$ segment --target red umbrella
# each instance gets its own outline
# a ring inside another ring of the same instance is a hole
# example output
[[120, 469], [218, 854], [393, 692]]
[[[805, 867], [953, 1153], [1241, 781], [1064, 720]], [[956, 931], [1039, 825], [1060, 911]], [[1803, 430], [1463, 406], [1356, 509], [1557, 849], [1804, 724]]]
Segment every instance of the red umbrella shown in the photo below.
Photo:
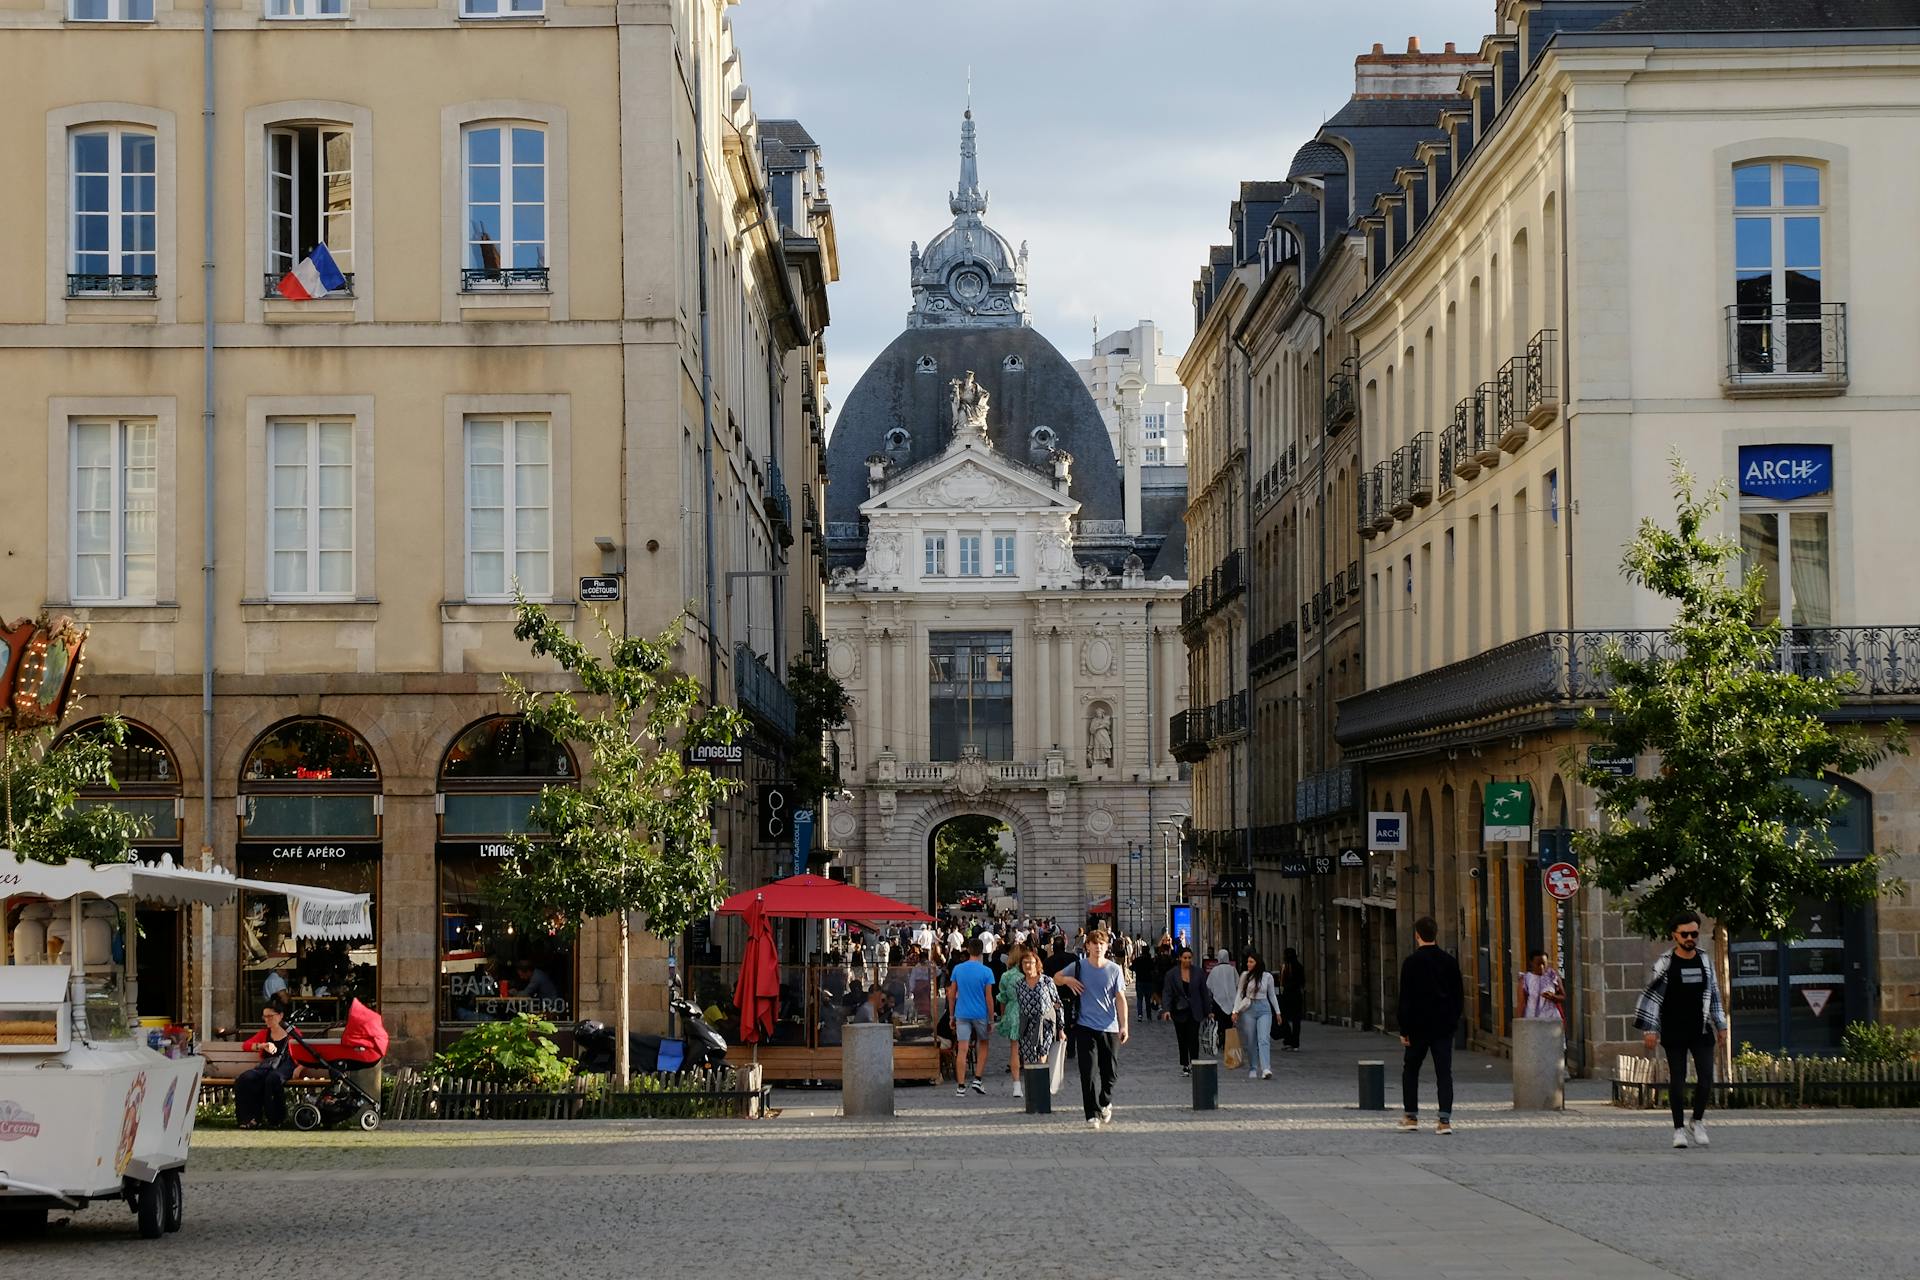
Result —
[[743, 891], [725, 899], [718, 912], [725, 915], [746, 915], [757, 901], [768, 916], [779, 918], [832, 919], [867, 921], [929, 921], [933, 917], [916, 907], [859, 888], [842, 881], [811, 875], [800, 875], [779, 880], [758, 889]]
[[745, 912], [748, 929], [747, 946], [733, 995], [734, 1004], [740, 1015], [739, 1035], [742, 1041], [754, 1044], [770, 1039], [774, 1033], [778, 1015], [779, 991], [778, 960], [770, 924], [761, 902], [756, 899]]

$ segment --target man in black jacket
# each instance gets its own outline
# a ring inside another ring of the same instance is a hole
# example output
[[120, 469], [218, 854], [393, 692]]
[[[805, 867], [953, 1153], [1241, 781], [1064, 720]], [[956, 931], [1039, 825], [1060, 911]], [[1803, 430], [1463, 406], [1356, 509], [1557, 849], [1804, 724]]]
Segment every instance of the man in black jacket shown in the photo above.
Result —
[[1403, 1117], [1398, 1128], [1407, 1133], [1418, 1129], [1417, 1093], [1420, 1069], [1429, 1052], [1433, 1057], [1438, 1095], [1437, 1134], [1449, 1135], [1453, 1088], [1451, 1064], [1454, 1034], [1465, 1004], [1461, 972], [1454, 957], [1437, 946], [1437, 924], [1431, 917], [1422, 917], [1413, 924], [1417, 946], [1403, 964], [1399, 990], [1398, 1019], [1405, 1053], [1403, 1071]]

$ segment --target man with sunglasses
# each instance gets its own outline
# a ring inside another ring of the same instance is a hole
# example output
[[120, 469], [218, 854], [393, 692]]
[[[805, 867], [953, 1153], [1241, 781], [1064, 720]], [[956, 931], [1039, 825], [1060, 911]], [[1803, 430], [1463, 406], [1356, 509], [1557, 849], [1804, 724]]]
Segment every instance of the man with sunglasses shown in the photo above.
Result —
[[[1713, 1084], [1715, 1047], [1726, 1042], [1729, 1026], [1712, 962], [1700, 951], [1701, 922], [1698, 914], [1687, 910], [1676, 915], [1669, 924], [1674, 945], [1655, 961], [1650, 979], [1638, 1000], [1634, 1025], [1642, 1031], [1649, 1054], [1657, 1043], [1665, 1047], [1669, 1067], [1671, 1112], [1674, 1126], [1673, 1148], [1709, 1145], [1703, 1116]], [[1692, 1057], [1696, 1078], [1689, 1124], [1683, 1108], [1688, 1058]]]

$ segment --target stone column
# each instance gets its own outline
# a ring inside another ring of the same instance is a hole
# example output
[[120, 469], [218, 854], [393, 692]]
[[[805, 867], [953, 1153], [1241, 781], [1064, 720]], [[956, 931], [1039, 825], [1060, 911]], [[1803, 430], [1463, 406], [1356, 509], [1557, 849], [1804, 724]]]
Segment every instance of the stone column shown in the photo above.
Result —
[[892, 678], [891, 682], [893, 707], [889, 719], [895, 752], [901, 759], [918, 760], [928, 758], [928, 744], [916, 741], [912, 735], [913, 721], [911, 694], [908, 683], [908, 657], [909, 637], [902, 633], [903, 628], [896, 626], [891, 637]]
[[1155, 713], [1158, 717], [1156, 739], [1159, 743], [1160, 759], [1152, 763], [1157, 767], [1171, 758], [1169, 737], [1171, 716], [1178, 710], [1178, 691], [1185, 682], [1186, 670], [1185, 666], [1186, 650], [1177, 629], [1169, 627], [1156, 627], [1155, 633], [1162, 665], [1161, 704]]
[[1035, 741], [1034, 757], [1038, 758], [1053, 745], [1056, 739], [1053, 731], [1052, 696], [1049, 686], [1048, 670], [1051, 659], [1052, 645], [1051, 633], [1042, 625], [1033, 629], [1034, 654], [1029, 681], [1035, 713]]
[[883, 750], [898, 750], [898, 744], [890, 739], [890, 721], [892, 713], [884, 679], [883, 652], [884, 633], [880, 629], [871, 627], [865, 632], [866, 658], [864, 671], [865, 719], [869, 741], [860, 745], [871, 755]]
[[1057, 739], [1062, 750], [1069, 757], [1069, 771], [1077, 771], [1084, 763], [1083, 748], [1078, 740], [1079, 726], [1076, 722], [1076, 704], [1074, 699], [1076, 646], [1075, 638], [1063, 628], [1056, 639], [1058, 674], [1056, 694], [1059, 701], [1059, 713]]

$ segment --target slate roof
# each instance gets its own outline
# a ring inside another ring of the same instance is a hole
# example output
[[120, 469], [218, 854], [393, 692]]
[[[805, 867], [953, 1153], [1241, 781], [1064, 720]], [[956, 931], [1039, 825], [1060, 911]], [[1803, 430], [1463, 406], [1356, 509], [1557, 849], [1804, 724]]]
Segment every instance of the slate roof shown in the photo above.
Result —
[[1459, 105], [1462, 100], [1452, 95], [1430, 98], [1383, 99], [1351, 99], [1322, 126], [1322, 132], [1342, 133], [1347, 128], [1433, 127], [1443, 109]]
[[1880, 29], [1920, 27], [1920, 0], [1646, 0], [1638, 6], [1599, 25], [1596, 31], [1630, 33], [1784, 31], [1838, 29]]
[[1339, 149], [1331, 144], [1316, 139], [1308, 142], [1297, 151], [1288, 172], [1289, 181], [1305, 177], [1319, 177], [1346, 170], [1346, 161]]
[[763, 119], [758, 122], [762, 138], [773, 138], [787, 146], [795, 148], [810, 148], [819, 146], [816, 141], [798, 120], [790, 119]]

